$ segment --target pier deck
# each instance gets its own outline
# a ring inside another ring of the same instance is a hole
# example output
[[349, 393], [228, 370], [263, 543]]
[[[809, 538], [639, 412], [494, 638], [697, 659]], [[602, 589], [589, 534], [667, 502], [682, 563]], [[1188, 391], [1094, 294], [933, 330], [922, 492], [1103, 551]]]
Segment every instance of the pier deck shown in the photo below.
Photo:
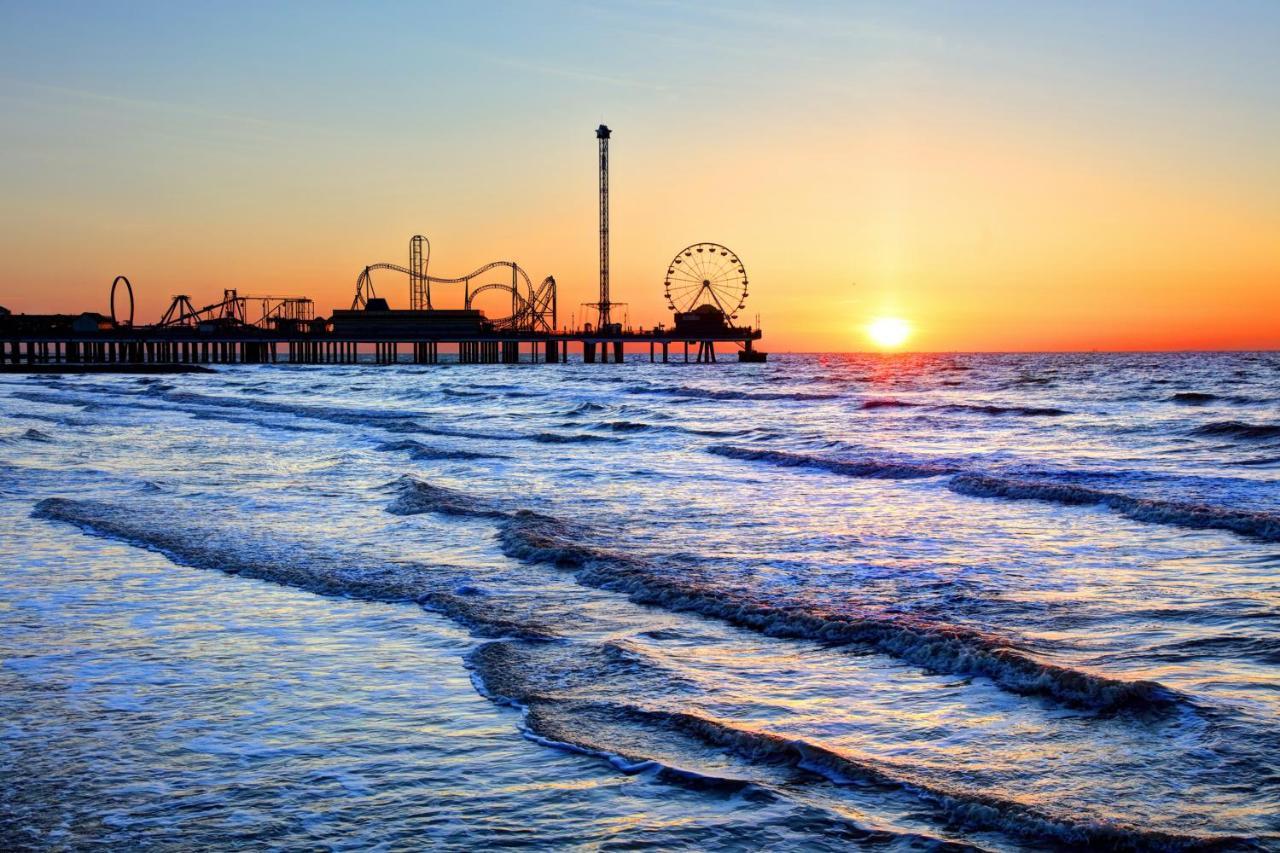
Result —
[[434, 331], [343, 334], [328, 332], [284, 333], [248, 326], [233, 330], [202, 331], [197, 327], [125, 326], [88, 333], [29, 327], [0, 330], [0, 364], [259, 364], [268, 363], [341, 364], [370, 363], [360, 356], [371, 353], [375, 364], [401, 363], [430, 364], [445, 361], [465, 363], [567, 363], [575, 347], [584, 363], [620, 362], [627, 348], [647, 347], [651, 363], [677, 359], [699, 363], [716, 362], [716, 344], [738, 347], [741, 361], [764, 361], [764, 354], [752, 346], [761, 336], [760, 329], [736, 328], [694, 332], [666, 329], [602, 333], [593, 331], [517, 332], [498, 331], [462, 334]]

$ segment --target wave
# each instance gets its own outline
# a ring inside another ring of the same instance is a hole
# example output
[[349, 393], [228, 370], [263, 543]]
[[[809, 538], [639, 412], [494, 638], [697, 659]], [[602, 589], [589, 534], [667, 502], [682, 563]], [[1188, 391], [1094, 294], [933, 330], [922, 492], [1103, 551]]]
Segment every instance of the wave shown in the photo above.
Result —
[[973, 497], [1031, 500], [1068, 505], [1103, 505], [1135, 521], [1194, 529], [1218, 529], [1266, 541], [1280, 541], [1280, 513], [1229, 508], [1189, 502], [1144, 498], [1069, 483], [1011, 478], [968, 472], [944, 463], [926, 463], [868, 459], [851, 460], [729, 445], [714, 445], [707, 448], [710, 453], [736, 459], [765, 462], [783, 467], [812, 467], [852, 477], [888, 479], [909, 479], [951, 475], [946, 484], [953, 492]]
[[58, 393], [47, 391], [15, 391], [8, 396], [26, 401], [57, 405], [74, 406], [86, 411], [98, 405], [98, 400], [73, 394]]
[[1207, 655], [1224, 661], [1253, 660], [1268, 666], [1280, 666], [1280, 646], [1271, 637], [1230, 634], [1195, 637], [1162, 646], [1158, 649], [1147, 653], [1152, 659], [1177, 662], [1186, 661], [1200, 661]]
[[1143, 522], [1198, 529], [1219, 529], [1267, 541], [1280, 541], [1280, 513], [1241, 510], [1190, 503], [1143, 498], [1076, 485], [1011, 479], [973, 474], [962, 474], [952, 478], [947, 485], [954, 491], [968, 496], [1031, 500], [1069, 505], [1104, 505], [1126, 517]]
[[527, 437], [536, 442], [552, 444], [582, 443], [605, 442], [614, 442], [619, 440], [612, 437], [582, 433], [562, 433], [540, 432]]
[[404, 430], [408, 432], [415, 432], [421, 434], [489, 441], [515, 441], [526, 440], [528, 436], [516, 433], [493, 433], [470, 430], [465, 430], [441, 426], [427, 426], [415, 423], [412, 429]]
[[719, 438], [727, 438], [748, 435], [756, 430], [750, 428], [742, 429], [720, 429], [696, 427], [677, 427], [677, 429], [690, 434]]
[[617, 432], [637, 432], [650, 430], [654, 428], [652, 425], [643, 423], [628, 421], [611, 421], [596, 424], [591, 428], [598, 429], [607, 429]]
[[360, 409], [280, 402], [248, 398], [230, 397], [201, 394], [196, 392], [159, 390], [155, 385], [143, 392], [148, 396], [161, 399], [167, 402], [218, 408], [244, 409], [271, 414], [285, 414], [291, 416], [365, 428], [372, 426], [393, 432], [419, 432], [423, 429], [412, 417], [403, 413], [378, 409]]
[[611, 440], [601, 436], [573, 434], [539, 433], [534, 434], [485, 432], [422, 424], [414, 419], [415, 415], [381, 410], [353, 409], [201, 395], [190, 392], [166, 392], [161, 395], [164, 399], [179, 402], [185, 401], [205, 405], [252, 409], [293, 415], [297, 417], [318, 419], [346, 425], [366, 427], [372, 425], [392, 433], [413, 433], [493, 441], [535, 441], [541, 443], [567, 443]]
[[1029, 839], [1093, 848], [1166, 850], [1199, 849], [1241, 843], [1244, 839], [1200, 836], [1148, 830], [1115, 822], [1084, 820], [1077, 816], [1058, 815], [1008, 798], [927, 781], [907, 769], [865, 757], [856, 757], [804, 740], [736, 726], [729, 722], [686, 711], [662, 711], [628, 707], [623, 712], [645, 723], [664, 725], [696, 737], [709, 745], [753, 762], [781, 764], [814, 773], [837, 785], [873, 785], [904, 789], [940, 810], [951, 824], [998, 831]]
[[1218, 395], [1210, 393], [1192, 392], [1179, 392], [1174, 394], [1169, 398], [1170, 402], [1186, 405], [1203, 405], [1214, 401], [1220, 399]]
[[1030, 417], [1056, 417], [1072, 414], [1060, 408], [1048, 407], [1004, 406], [989, 404], [949, 404], [932, 407], [938, 411], [959, 412], [972, 412], [996, 416], [1003, 415], [1010, 415]]
[[[326, 431], [324, 427], [312, 427], [291, 423], [274, 422], [264, 417], [256, 417], [250, 414], [239, 415], [221, 411], [209, 411], [193, 410], [188, 413], [192, 419], [199, 420], [251, 425], [284, 432], [307, 433], [321, 433]], [[162, 407], [147, 407], [156, 410], [166, 410]]]
[[[841, 847], [860, 844], [881, 848], [923, 849], [949, 852], [982, 850], [969, 844], [948, 841], [930, 834], [865, 826], [845, 811], [819, 802], [808, 802], [806, 780], [797, 774], [798, 767], [790, 768], [790, 780], [760, 781], [728, 774], [722, 760], [709, 767], [700, 767], [696, 758], [684, 761], [654, 758], [649, 755], [667, 753], [661, 737], [688, 743], [694, 739], [668, 724], [665, 731], [655, 731], [661, 724], [655, 719], [643, 719], [644, 710], [635, 708], [627, 721], [627, 706], [605, 703], [593, 705], [531, 700], [527, 705], [487, 690], [482, 679], [473, 677], [477, 690], [497, 703], [512, 706], [521, 713], [520, 730], [526, 739], [545, 747], [603, 760], [625, 775], [647, 773], [660, 782], [693, 790], [717, 792], [723, 796], [748, 796], [753, 803], [787, 802], [800, 807], [804, 816], [800, 824], [788, 821], [788, 837], [798, 829], [807, 837], [828, 836]], [[742, 768], [731, 768], [743, 776], [766, 775], [778, 763], [731, 757], [743, 763]], [[686, 846], [701, 848], [706, 839], [699, 837], [695, 843]], [[762, 819], [757, 828], [764, 830], [768, 819]], [[731, 756], [722, 749], [721, 756]]]
[[783, 467], [801, 467], [816, 468], [854, 477], [888, 479], [912, 479], [942, 476], [958, 472], [958, 468], [949, 464], [870, 459], [848, 460], [829, 457], [730, 445], [712, 445], [707, 448], [708, 452], [729, 458], [751, 461], [759, 461]]
[[20, 437], [22, 440], [31, 441], [42, 443], [49, 443], [55, 441], [51, 436], [37, 429], [31, 428], [25, 431]]
[[1156, 708], [1174, 704], [1178, 695], [1155, 682], [1119, 680], [1037, 660], [1003, 639], [971, 629], [912, 616], [865, 612], [831, 612], [745, 598], [662, 571], [651, 562], [586, 544], [586, 532], [551, 516], [523, 509], [512, 510], [407, 476], [389, 485], [399, 493], [387, 510], [398, 514], [433, 513], [498, 519], [498, 538], [504, 553], [512, 558], [575, 570], [575, 579], [587, 586], [625, 593], [635, 602], [678, 612], [694, 612], [775, 637], [864, 645], [935, 672], [984, 675], [1006, 690], [1020, 694], [1049, 696], [1070, 705], [1105, 710], [1127, 707]]
[[[376, 409], [359, 409], [278, 402], [247, 398], [213, 396], [187, 391], [159, 391], [153, 386], [143, 393], [147, 396], [168, 402], [215, 409], [247, 410], [259, 413], [281, 414], [357, 427], [373, 426], [392, 433], [411, 433], [493, 441], [530, 441], [553, 444], [613, 441], [617, 439], [597, 435], [585, 434], [539, 432], [534, 434], [485, 432], [422, 424], [414, 418], [419, 415]], [[98, 405], [96, 401], [39, 392], [13, 395], [37, 402], [49, 402], [67, 405], [79, 405], [85, 412]], [[135, 400], [123, 405], [138, 408], [157, 408]], [[256, 422], [268, 427], [291, 428], [265, 422]], [[211, 415], [188, 410], [195, 417], [207, 417]]]
[[1067, 704], [1103, 710], [1125, 707], [1152, 708], [1167, 706], [1178, 700], [1175, 693], [1154, 682], [1118, 680], [1034, 659], [1008, 641], [967, 628], [906, 615], [893, 615], [876, 612], [833, 612], [809, 609], [803, 605], [756, 601], [664, 571], [647, 561], [584, 544], [583, 532], [555, 518], [525, 509], [506, 514], [497, 534], [505, 554], [517, 559], [575, 570], [575, 578], [585, 585], [628, 594], [633, 601], [673, 611], [694, 612], [775, 637], [864, 645], [935, 672], [983, 675], [1011, 693], [1049, 696]]
[[593, 412], [607, 411], [610, 407], [606, 405], [592, 402], [585, 402], [576, 406], [564, 414], [571, 417], [585, 414]]
[[387, 602], [413, 602], [462, 624], [483, 637], [513, 636], [532, 641], [547, 641], [558, 637], [551, 627], [507, 611], [495, 601], [459, 592], [469, 582], [469, 573], [457, 568], [400, 562], [390, 564], [345, 560], [330, 549], [318, 550], [301, 543], [254, 541], [238, 535], [233, 537], [173, 522], [175, 514], [155, 505], [110, 504], [98, 501], [49, 498], [36, 503], [32, 516], [70, 524], [88, 533], [155, 551], [180, 564], [258, 579], [326, 595]]
[[1258, 424], [1236, 421], [1209, 422], [1190, 431], [1195, 435], [1208, 436], [1219, 436], [1249, 440], [1260, 440], [1280, 437], [1280, 425]]
[[[270, 421], [251, 412], [235, 414], [222, 407], [177, 409], [145, 400], [141, 395], [134, 392], [122, 392], [116, 389], [104, 389], [98, 392], [117, 399], [98, 400], [73, 394], [57, 394], [46, 392], [20, 392], [12, 395], [27, 401], [58, 405], [77, 406], [84, 412], [100, 411], [108, 408], [129, 411], [143, 411], [174, 412], [188, 415], [195, 420], [216, 420], [228, 423], [246, 424], [276, 430], [292, 432], [318, 432], [319, 428]], [[74, 426], [81, 426], [85, 423], [69, 418], [54, 418], [42, 415], [28, 414], [23, 417], [42, 419]], [[96, 390], [81, 386], [76, 390]]]
[[458, 491], [426, 482], [410, 475], [405, 475], [383, 487], [395, 492], [397, 496], [387, 507], [387, 511], [397, 515], [410, 515], [426, 513], [434, 513], [465, 517], [505, 517], [505, 513], [480, 500]]
[[436, 461], [490, 459], [501, 459], [509, 457], [498, 454], [451, 448], [444, 448], [429, 446], [410, 439], [379, 444], [375, 449], [381, 452], [407, 452], [410, 458], [416, 461]]
[[860, 408], [866, 410], [876, 410], [886, 408], [906, 408], [919, 406], [920, 404], [893, 399], [868, 399], [861, 404]]
[[[541, 650], [525, 650], [504, 642], [486, 643], [469, 653], [467, 663], [482, 694], [521, 710], [524, 733], [536, 742], [602, 758], [627, 774], [658, 769], [683, 780], [732, 792], [756, 785], [768, 792], [802, 800], [809, 785], [870, 786], [896, 791], [934, 812], [943, 825], [997, 831], [1023, 838], [1069, 845], [1129, 849], [1186, 849], [1238, 843], [1241, 839], [1174, 834], [1053, 812], [1004, 797], [932, 780], [921, 770], [899, 762], [849, 754], [802, 739], [783, 736], [693, 711], [643, 707], [628, 701], [600, 701], [598, 695], [653, 696], [670, 692], [636, 685], [631, 679], [661, 680], [664, 675], [628, 658], [618, 663], [611, 650], [549, 647], [550, 659]], [[715, 756], [714, 771], [700, 766], [704, 757]], [[743, 763], [725, 767], [724, 756]], [[617, 682], [619, 671], [626, 672], [622, 684]]]
[[725, 389], [711, 389], [683, 386], [661, 387], [633, 386], [625, 389], [627, 393], [669, 396], [681, 399], [700, 400], [746, 400], [763, 401], [778, 400], [811, 401], [838, 399], [841, 395], [835, 393], [815, 392], [753, 392]]

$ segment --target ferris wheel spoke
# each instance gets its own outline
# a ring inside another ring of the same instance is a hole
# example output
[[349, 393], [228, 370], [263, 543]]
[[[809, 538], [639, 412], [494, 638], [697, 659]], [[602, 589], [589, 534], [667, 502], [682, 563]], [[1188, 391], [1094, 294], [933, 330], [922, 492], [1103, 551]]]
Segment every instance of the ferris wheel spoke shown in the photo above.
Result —
[[670, 287], [685, 291], [685, 289], [702, 287], [704, 283], [698, 282], [672, 282]]
[[718, 295], [721, 306], [726, 315], [731, 315], [741, 308], [743, 303], [740, 294], [736, 293], [722, 293]]
[[699, 274], [702, 278], [706, 278], [706, 274], [711, 260], [705, 252], [698, 252], [698, 270]]
[[700, 290], [702, 286], [700, 284], [696, 285], [691, 284], [669, 289], [669, 290], [673, 295], [682, 296], [687, 296], [692, 295]]
[[684, 290], [682, 289], [702, 287], [702, 281], [678, 281], [672, 281], [669, 286], [670, 288]]
[[722, 308], [726, 305], [737, 305], [739, 301], [739, 293], [732, 291], [713, 287], [711, 290], [723, 304]]
[[702, 278], [700, 267], [696, 258], [694, 259], [686, 259], [686, 262], [678, 273], [692, 280], [700, 282]]
[[711, 299], [722, 313], [727, 314], [728, 312], [719, 296], [713, 291], [710, 292]]

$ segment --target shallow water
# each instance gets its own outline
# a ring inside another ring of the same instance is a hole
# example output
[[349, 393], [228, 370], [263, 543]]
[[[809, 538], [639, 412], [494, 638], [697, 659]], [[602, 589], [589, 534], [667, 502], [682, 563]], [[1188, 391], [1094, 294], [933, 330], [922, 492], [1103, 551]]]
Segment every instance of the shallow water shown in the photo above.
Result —
[[782, 356], [765, 365], [230, 367], [211, 377], [0, 377], [0, 504], [6, 572], [0, 575], [0, 782], [5, 846], [484, 846], [841, 847], [1031, 849], [1092, 845], [1143, 849], [1280, 847], [1280, 355]]

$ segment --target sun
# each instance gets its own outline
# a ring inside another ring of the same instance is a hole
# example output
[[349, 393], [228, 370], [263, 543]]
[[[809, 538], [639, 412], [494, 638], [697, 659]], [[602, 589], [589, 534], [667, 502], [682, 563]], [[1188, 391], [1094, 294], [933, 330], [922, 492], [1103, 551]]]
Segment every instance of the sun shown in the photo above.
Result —
[[879, 349], [895, 349], [903, 345], [911, 335], [912, 330], [910, 325], [906, 320], [895, 317], [879, 317], [872, 320], [866, 327], [867, 334], [870, 339]]

